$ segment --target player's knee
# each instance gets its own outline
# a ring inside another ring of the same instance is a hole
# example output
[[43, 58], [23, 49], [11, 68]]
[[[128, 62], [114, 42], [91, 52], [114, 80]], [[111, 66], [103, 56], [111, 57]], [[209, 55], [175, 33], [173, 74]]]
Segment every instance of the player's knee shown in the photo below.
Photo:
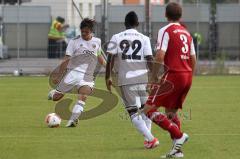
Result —
[[144, 105], [143, 110], [144, 113], [147, 114], [148, 114], [148, 111], [149, 113], [151, 109], [152, 111], [152, 107], [148, 106], [149, 105]]
[[171, 119], [175, 118], [176, 115], [177, 117], [177, 110], [173, 109], [166, 109], [165, 111], [166, 115], [168, 118], [168, 119], [172, 120]]
[[78, 93], [84, 95], [90, 95], [92, 92], [92, 88], [88, 86], [83, 86], [79, 88]]
[[141, 111], [145, 110], [144, 109], [144, 105], [145, 106], [143, 103], [139, 109]]
[[59, 101], [64, 95], [62, 94], [56, 93], [53, 95], [53, 99], [51, 100], [55, 101]]
[[138, 107], [134, 106], [126, 108], [127, 111], [130, 117], [131, 117], [136, 114], [137, 114], [139, 110]]
[[145, 105], [143, 109], [144, 114], [149, 118], [151, 118], [152, 114], [157, 111], [158, 108], [154, 106], [146, 105]]
[[78, 100], [83, 101], [85, 102], [87, 99], [87, 95], [85, 95], [79, 94], [78, 99]]

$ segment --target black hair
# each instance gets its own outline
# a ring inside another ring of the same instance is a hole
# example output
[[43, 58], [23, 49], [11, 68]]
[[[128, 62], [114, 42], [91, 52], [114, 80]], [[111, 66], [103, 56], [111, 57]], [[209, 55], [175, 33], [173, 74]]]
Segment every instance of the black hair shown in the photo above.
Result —
[[62, 17], [58, 16], [56, 19], [57, 21], [63, 24], [65, 21], [66, 20]]
[[126, 15], [125, 20], [125, 27], [128, 28], [133, 28], [138, 26], [139, 24], [138, 18], [137, 14], [133, 11], [131, 11]]
[[175, 21], [179, 21], [182, 16], [182, 6], [181, 8], [180, 4], [173, 2], [171, 2], [167, 5], [166, 10], [166, 17], [170, 20]]
[[84, 18], [81, 23], [80, 25], [80, 29], [87, 28], [89, 28], [92, 32], [94, 30], [95, 24], [95, 20], [88, 18]]

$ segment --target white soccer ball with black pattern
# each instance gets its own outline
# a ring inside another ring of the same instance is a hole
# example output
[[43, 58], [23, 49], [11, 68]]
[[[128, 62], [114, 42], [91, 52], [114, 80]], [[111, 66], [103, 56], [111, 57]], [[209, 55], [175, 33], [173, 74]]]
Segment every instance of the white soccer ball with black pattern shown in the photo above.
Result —
[[53, 128], [59, 127], [61, 123], [61, 118], [55, 113], [51, 113], [47, 115], [45, 119], [45, 121], [48, 126], [48, 127]]

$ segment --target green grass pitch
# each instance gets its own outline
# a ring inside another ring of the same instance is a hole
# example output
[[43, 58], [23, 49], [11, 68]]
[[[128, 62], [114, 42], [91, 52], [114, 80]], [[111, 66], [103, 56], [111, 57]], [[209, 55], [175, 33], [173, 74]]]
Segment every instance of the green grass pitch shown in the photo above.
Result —
[[[47, 101], [47, 94], [49, 90], [48, 77], [0, 77], [0, 159], [114, 159], [156, 159], [170, 150], [171, 145], [171, 141], [168, 134], [154, 125], [153, 132], [160, 140], [160, 146], [153, 150], [145, 150], [143, 147], [143, 139], [132, 126], [130, 121], [122, 117], [126, 113], [120, 103], [111, 111], [105, 114], [89, 120], [81, 121], [79, 127], [75, 128], [65, 128], [66, 121], [63, 121], [60, 128], [47, 128], [44, 122], [45, 115], [54, 111], [54, 102]], [[182, 129], [190, 135], [190, 140], [184, 147], [185, 159], [238, 159], [240, 155], [240, 80], [240, 76], [201, 76], [194, 78], [193, 85], [186, 102], [182, 114], [183, 118]], [[92, 109], [100, 100], [90, 96], [85, 109]], [[103, 78], [99, 78], [96, 83], [96, 87], [105, 89]]]

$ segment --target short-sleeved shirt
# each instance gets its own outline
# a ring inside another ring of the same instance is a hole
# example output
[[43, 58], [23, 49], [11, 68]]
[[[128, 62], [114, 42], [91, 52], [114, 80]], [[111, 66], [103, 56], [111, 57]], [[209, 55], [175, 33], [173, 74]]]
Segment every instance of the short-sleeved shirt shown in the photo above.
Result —
[[186, 28], [182, 26], [178, 23], [170, 23], [164, 27], [159, 30], [157, 43], [156, 48], [157, 50], [161, 50], [165, 52], [164, 63], [167, 67], [168, 71], [175, 72], [191, 72], [192, 70], [190, 62], [190, 57], [191, 55], [195, 55], [195, 52], [193, 40], [190, 34], [186, 29]]
[[87, 41], [78, 36], [70, 41], [67, 47], [66, 51], [66, 55], [71, 56], [71, 58], [69, 62], [67, 67], [68, 69], [78, 71], [89, 75], [93, 75], [95, 69], [97, 64], [97, 56], [98, 56], [102, 53], [101, 44], [101, 40], [98, 38], [94, 37], [93, 36], [91, 40]]
[[145, 57], [151, 55], [152, 55], [152, 50], [149, 38], [141, 33], [140, 33], [135, 29], [129, 29], [124, 31], [117, 34], [113, 35], [108, 46], [107, 52], [116, 55], [115, 65], [117, 65], [117, 69], [115, 66], [115, 68], [118, 74], [118, 84], [119, 86], [131, 84], [146, 83], [147, 83], [148, 79], [147, 72], [148, 74], [147, 63]]

